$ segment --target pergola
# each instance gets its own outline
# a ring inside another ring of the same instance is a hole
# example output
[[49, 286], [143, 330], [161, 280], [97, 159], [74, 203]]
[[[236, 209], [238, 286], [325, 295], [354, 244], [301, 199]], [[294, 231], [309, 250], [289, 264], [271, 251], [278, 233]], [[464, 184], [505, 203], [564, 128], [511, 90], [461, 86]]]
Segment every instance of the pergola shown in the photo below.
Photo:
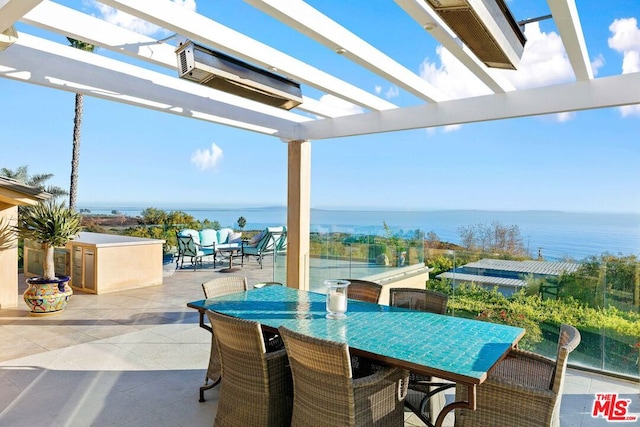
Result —
[[[310, 141], [315, 140], [441, 126], [636, 104], [640, 104], [640, 72], [598, 78], [594, 77], [575, 0], [547, 0], [550, 13], [561, 38], [575, 77], [575, 81], [551, 86], [516, 90], [500, 71], [486, 66], [468, 47], [426, 0], [395, 0], [396, 5], [406, 12], [407, 25], [419, 25], [425, 29], [425, 37], [431, 37], [448, 50], [486, 86], [488, 94], [460, 99], [454, 99], [326, 15], [301, 0], [244, 0], [249, 4], [381, 78], [416, 97], [417, 105], [398, 106], [351, 82], [344, 81], [313, 65], [168, 0], [100, 0], [104, 4], [154, 24], [179, 37], [190, 40], [298, 82], [318, 93], [329, 94], [360, 107], [363, 113], [356, 114], [303, 94], [303, 104], [291, 110], [284, 110], [180, 79], [176, 70], [176, 45], [117, 26], [78, 10], [47, 0], [0, 0], [0, 75], [7, 78], [133, 105], [270, 135], [288, 143], [288, 229], [287, 284], [308, 289], [310, 209]], [[69, 47], [64, 36], [84, 41], [101, 48], [93, 53]], [[43, 30], [60, 35], [62, 43], [38, 36]], [[16, 21], [34, 31], [13, 31]], [[478, 5], [481, 0], [467, 0]]]

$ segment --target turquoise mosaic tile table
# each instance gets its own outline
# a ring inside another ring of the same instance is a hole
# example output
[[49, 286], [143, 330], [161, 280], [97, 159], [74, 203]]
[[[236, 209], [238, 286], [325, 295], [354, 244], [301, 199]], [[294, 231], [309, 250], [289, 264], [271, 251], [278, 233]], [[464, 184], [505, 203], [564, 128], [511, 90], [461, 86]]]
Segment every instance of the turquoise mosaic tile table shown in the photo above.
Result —
[[189, 307], [199, 310], [202, 315], [207, 309], [228, 315], [261, 323], [266, 329], [275, 330], [281, 326], [315, 337], [348, 343], [352, 353], [366, 356], [388, 364], [426, 375], [433, 376], [467, 384], [470, 391], [468, 401], [446, 406], [445, 412], [461, 406], [475, 408], [475, 385], [484, 382], [488, 372], [521, 338], [526, 332], [520, 328], [369, 303], [349, 299], [347, 317], [343, 319], [326, 319], [325, 294], [310, 292], [279, 286], [270, 286], [245, 292], [187, 303]]

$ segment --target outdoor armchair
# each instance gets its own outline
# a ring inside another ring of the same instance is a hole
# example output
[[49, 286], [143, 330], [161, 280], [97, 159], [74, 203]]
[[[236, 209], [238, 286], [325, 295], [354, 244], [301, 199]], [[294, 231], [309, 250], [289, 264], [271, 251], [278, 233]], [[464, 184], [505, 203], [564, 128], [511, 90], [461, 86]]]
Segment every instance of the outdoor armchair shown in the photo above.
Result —
[[201, 249], [198, 234], [194, 230], [195, 234], [188, 232], [191, 230], [185, 230], [176, 233], [178, 252], [178, 256], [176, 259], [176, 267], [183, 268], [184, 257], [189, 257], [194, 269], [194, 271], [197, 270], [198, 263], [202, 264], [202, 258], [206, 256], [205, 252]]
[[279, 331], [285, 343], [293, 378], [294, 397], [291, 427], [314, 425], [314, 427], [355, 426], [403, 426], [404, 422], [403, 400], [405, 395], [408, 372], [400, 369], [385, 367], [371, 375], [354, 379], [350, 361], [349, 349], [347, 344], [310, 337], [281, 327]]
[[[455, 383], [444, 383], [442, 379], [410, 373], [409, 382], [409, 390], [419, 393], [409, 393], [405, 401], [405, 405], [424, 421], [429, 419], [432, 424], [445, 405], [444, 389], [455, 387]], [[430, 312], [438, 314], [446, 314], [448, 295], [444, 293], [431, 290], [411, 288], [391, 288], [389, 300], [391, 306], [400, 307], [420, 311]]]
[[[238, 276], [225, 276], [212, 279], [202, 284], [205, 298], [212, 298], [227, 294], [245, 291], [248, 289], [247, 278]], [[212, 388], [220, 382], [221, 371], [221, 367], [217, 344], [214, 336], [212, 334], [211, 341], [211, 348], [209, 362], [204, 384], [199, 391], [199, 401], [204, 403], [204, 391]]]
[[[529, 427], [551, 426], [556, 427], [560, 425], [559, 416], [568, 356], [578, 345], [581, 339], [579, 331], [574, 327], [567, 325], [561, 325], [557, 350], [557, 356], [555, 361], [533, 353], [516, 349], [511, 351], [506, 359], [498, 363], [490, 373], [486, 381], [477, 387], [476, 410], [456, 409], [455, 426], [480, 426]], [[459, 384], [456, 388], [456, 398], [462, 398], [467, 395], [466, 387]]]
[[210, 311], [207, 311], [219, 349], [222, 367], [220, 395], [214, 425], [220, 427], [237, 427], [241, 426], [262, 427], [288, 427], [291, 421], [292, 393], [291, 373], [288, 364], [286, 350], [267, 353], [261, 329], [261, 325], [257, 322], [231, 317]]
[[276, 254], [281, 254], [286, 252], [286, 227], [268, 227], [263, 231], [248, 242], [242, 244], [242, 252], [243, 256], [254, 256], [258, 261], [262, 269], [263, 267], [263, 260], [265, 255], [273, 255], [275, 260]]

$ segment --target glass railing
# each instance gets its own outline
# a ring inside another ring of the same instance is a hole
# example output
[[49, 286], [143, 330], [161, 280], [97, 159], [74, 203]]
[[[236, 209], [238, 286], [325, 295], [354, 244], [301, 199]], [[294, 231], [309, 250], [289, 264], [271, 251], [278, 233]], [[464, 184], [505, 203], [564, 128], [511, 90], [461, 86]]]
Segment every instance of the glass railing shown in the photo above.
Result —
[[[337, 231], [327, 227], [316, 227], [310, 236], [310, 252], [309, 265], [311, 290], [324, 291], [323, 281], [327, 279], [346, 278], [362, 278], [396, 270], [424, 262], [424, 253], [423, 234], [418, 231], [402, 235], [398, 234], [387, 236], [382, 236], [375, 234], [373, 228], [369, 234], [360, 227], [357, 233], [346, 232], [342, 229]], [[286, 279], [286, 257], [282, 253], [274, 258], [274, 266], [273, 280], [284, 283]]]
[[[326, 229], [313, 232], [310, 237], [310, 255], [309, 265], [311, 290], [323, 292], [324, 279], [347, 278], [364, 278], [386, 272], [390, 274], [408, 266], [424, 263], [432, 269], [427, 287], [449, 293], [449, 315], [507, 324], [525, 328], [527, 332], [520, 344], [522, 348], [553, 358], [556, 354], [559, 325], [565, 323], [575, 326], [581, 332], [582, 342], [570, 357], [570, 364], [626, 377], [640, 378], [640, 261], [634, 256], [618, 256], [604, 255], [580, 261], [548, 261], [508, 257], [476, 252], [424, 249], [424, 240], [418, 232], [416, 236], [382, 236], [372, 233], [351, 233]], [[273, 281], [286, 283], [286, 256], [280, 254], [273, 257]]]
[[449, 307], [452, 315], [461, 316], [524, 327], [528, 331], [520, 345], [527, 349], [555, 359], [559, 325], [564, 322], [575, 326], [581, 333], [581, 343], [570, 357], [569, 364], [627, 377], [640, 378], [640, 263], [636, 256], [615, 256], [607, 254], [577, 262], [557, 262], [513, 263], [494, 255], [459, 251], [427, 250], [426, 263], [434, 269], [428, 286], [451, 294]]

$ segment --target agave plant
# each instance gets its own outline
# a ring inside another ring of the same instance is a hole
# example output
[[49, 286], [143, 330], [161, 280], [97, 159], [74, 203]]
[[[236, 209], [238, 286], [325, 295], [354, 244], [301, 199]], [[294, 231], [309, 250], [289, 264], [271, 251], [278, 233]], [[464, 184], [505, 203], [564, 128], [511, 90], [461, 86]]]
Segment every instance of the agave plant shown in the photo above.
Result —
[[73, 240], [81, 230], [81, 218], [80, 214], [69, 208], [63, 203], [57, 203], [53, 201], [47, 201], [28, 207], [19, 215], [17, 229], [20, 237], [41, 243], [45, 254], [43, 269], [43, 278], [49, 280], [55, 280], [54, 257], [54, 247], [64, 247], [68, 241]]

